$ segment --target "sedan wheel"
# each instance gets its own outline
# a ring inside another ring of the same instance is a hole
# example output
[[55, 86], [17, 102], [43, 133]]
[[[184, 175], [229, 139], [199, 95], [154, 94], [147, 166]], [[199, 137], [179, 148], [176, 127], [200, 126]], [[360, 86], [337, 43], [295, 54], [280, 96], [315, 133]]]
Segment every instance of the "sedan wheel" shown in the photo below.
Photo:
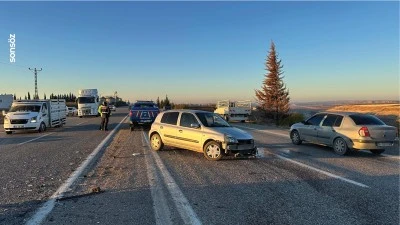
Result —
[[302, 143], [302, 139], [301, 141], [300, 136], [297, 130], [295, 130], [291, 132], [290, 137], [292, 141], [292, 143], [296, 145], [300, 145]]
[[212, 161], [216, 161], [221, 159], [222, 157], [222, 150], [219, 143], [218, 143], [214, 141], [211, 141], [207, 143], [204, 148], [204, 154], [205, 158]]
[[335, 140], [333, 144], [333, 148], [336, 154], [340, 155], [344, 155], [348, 152], [348, 148], [346, 143], [344, 139], [340, 138], [339, 138], [335, 139]]
[[150, 137], [151, 147], [153, 150], [158, 151], [162, 149], [163, 147], [163, 143], [160, 136], [158, 136], [160, 135], [156, 133], [154, 134]]

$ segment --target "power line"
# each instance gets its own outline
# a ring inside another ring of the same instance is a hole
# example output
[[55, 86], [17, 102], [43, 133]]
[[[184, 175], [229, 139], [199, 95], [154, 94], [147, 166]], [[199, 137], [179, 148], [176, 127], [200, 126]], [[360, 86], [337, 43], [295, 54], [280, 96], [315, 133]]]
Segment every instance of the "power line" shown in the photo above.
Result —
[[37, 72], [38, 72], [42, 71], [42, 67], [40, 70], [38, 70], [35, 68], [33, 69], [29, 68], [29, 70], [34, 71], [35, 77], [35, 92], [34, 99], [39, 99], [38, 93], [37, 82]]

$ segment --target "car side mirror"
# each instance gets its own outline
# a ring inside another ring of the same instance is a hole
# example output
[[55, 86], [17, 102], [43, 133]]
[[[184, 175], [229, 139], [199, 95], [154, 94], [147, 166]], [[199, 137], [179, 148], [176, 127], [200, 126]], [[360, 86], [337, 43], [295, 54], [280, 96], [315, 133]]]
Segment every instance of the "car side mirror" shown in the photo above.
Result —
[[196, 123], [194, 123], [190, 124], [191, 129], [192, 128], [197, 128], [195, 129], [200, 128], [200, 124]]

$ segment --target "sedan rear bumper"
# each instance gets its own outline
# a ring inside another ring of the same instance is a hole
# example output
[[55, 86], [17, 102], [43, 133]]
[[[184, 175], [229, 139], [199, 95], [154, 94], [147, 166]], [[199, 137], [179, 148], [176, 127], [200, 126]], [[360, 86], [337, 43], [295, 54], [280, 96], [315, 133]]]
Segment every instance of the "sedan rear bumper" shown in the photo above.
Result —
[[390, 147], [394, 145], [394, 141], [385, 141], [367, 140], [357, 139], [353, 139], [352, 142], [353, 142], [353, 146], [352, 148], [359, 150], [369, 150], [380, 149], [384, 149], [388, 147]]

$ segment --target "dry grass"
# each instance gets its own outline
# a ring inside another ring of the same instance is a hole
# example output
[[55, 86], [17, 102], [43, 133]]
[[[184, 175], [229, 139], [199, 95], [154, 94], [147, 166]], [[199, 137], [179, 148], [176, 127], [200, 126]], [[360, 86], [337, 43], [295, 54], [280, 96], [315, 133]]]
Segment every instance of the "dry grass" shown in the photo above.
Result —
[[325, 111], [329, 111], [336, 112], [334, 111], [347, 112], [356, 112], [376, 115], [378, 117], [383, 120], [386, 124], [393, 126], [396, 126], [399, 130], [400, 128], [400, 104], [367, 104], [365, 105], [345, 105], [337, 106], [330, 108]]
[[346, 105], [336, 106], [329, 109], [326, 111], [333, 111], [352, 112], [367, 113], [374, 114], [378, 116], [395, 116], [399, 117], [400, 113], [400, 104], [370, 104], [366, 105]]

